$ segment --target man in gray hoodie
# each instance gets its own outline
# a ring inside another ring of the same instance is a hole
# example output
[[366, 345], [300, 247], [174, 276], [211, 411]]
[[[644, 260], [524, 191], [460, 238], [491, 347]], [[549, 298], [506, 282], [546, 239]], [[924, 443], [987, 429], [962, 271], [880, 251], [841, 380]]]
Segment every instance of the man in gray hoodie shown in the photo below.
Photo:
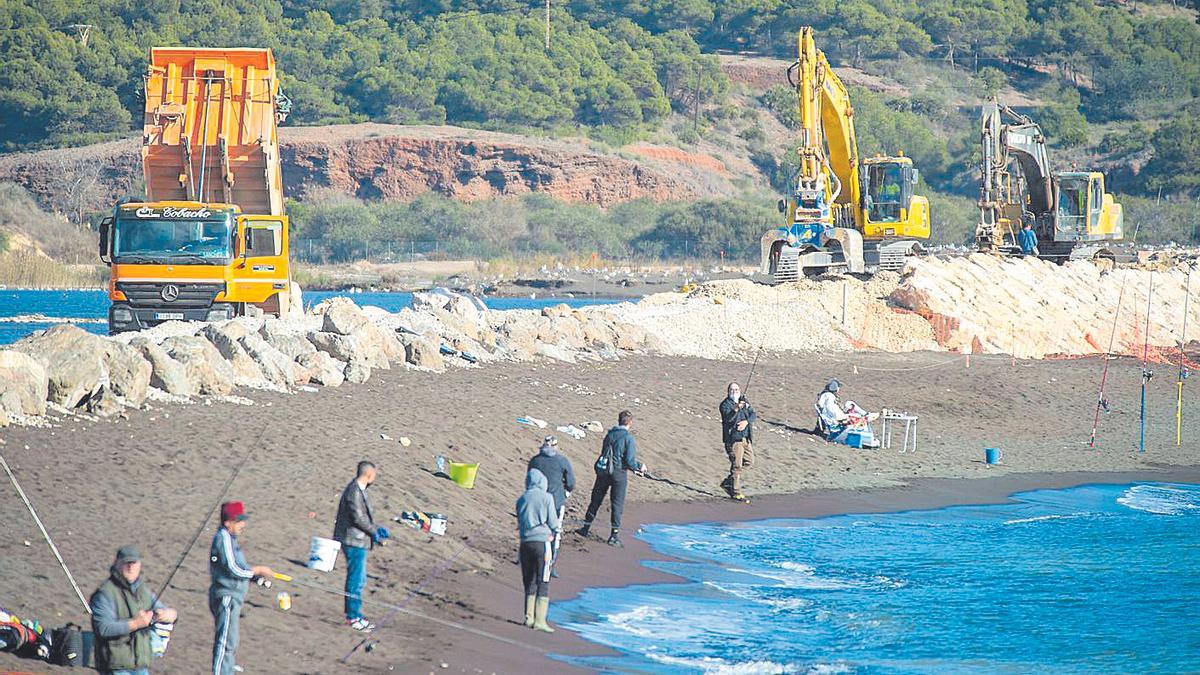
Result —
[[[553, 436], [546, 436], [538, 454], [529, 460], [528, 469], [538, 469], [549, 481], [548, 491], [554, 499], [557, 514], [561, 524], [565, 516], [565, 503], [570, 494], [575, 488], [575, 477], [570, 461], [557, 450], [558, 440]], [[551, 577], [557, 578], [555, 567], [559, 553], [561, 541], [561, 525], [555, 532], [551, 570]]]
[[544, 474], [536, 469], [528, 469], [526, 483], [526, 490], [516, 503], [516, 512], [520, 534], [519, 558], [522, 570], [525, 593], [525, 625], [540, 631], [551, 633], [555, 630], [546, 623], [549, 602], [548, 593], [552, 560], [552, 542], [561, 525], [554, 499], [547, 491], [547, 480]]

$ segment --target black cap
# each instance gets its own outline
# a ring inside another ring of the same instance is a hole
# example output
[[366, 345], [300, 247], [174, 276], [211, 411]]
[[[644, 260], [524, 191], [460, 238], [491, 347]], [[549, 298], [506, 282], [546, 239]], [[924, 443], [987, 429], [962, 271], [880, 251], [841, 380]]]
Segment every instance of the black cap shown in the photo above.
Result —
[[141, 561], [142, 558], [138, 549], [131, 545], [126, 545], [118, 549], [116, 556], [116, 564], [122, 564]]

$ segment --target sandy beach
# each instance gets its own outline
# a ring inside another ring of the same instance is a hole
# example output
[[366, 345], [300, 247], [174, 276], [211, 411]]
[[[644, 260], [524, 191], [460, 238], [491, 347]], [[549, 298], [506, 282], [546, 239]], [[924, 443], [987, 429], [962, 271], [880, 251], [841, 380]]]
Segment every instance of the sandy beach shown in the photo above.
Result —
[[[623, 407], [633, 411], [641, 457], [657, 475], [714, 495], [726, 471], [715, 410], [728, 380], [746, 380], [750, 363], [636, 355], [615, 362], [495, 364], [439, 374], [399, 369], [378, 372], [365, 384], [291, 395], [239, 389], [254, 405], [225, 401], [157, 405], [108, 422], [52, 415], [50, 428], [9, 428], [0, 433], [2, 451], [87, 594], [102, 580], [116, 546], [133, 542], [143, 549], [147, 579], [156, 588], [181, 554], [244, 453], [255, 453], [228, 495], [245, 501], [253, 519], [242, 541], [249, 560], [296, 576], [291, 612], [275, 609], [275, 591], [250, 590], [238, 659], [248, 672], [520, 672], [565, 666], [543, 655], [600, 651], [565, 630], [546, 637], [517, 625], [520, 599], [513, 503], [521, 491], [526, 462], [545, 432], [516, 424], [515, 417], [529, 414], [557, 425], [597, 420], [609, 426]], [[762, 356], [746, 395], [758, 409], [757, 464], [747, 475], [749, 506], [638, 478], [631, 485], [623, 551], [568, 533], [552, 599], [564, 599], [585, 587], [665, 580], [638, 562], [654, 553], [632, 535], [641, 523], [736, 520], [936, 507], [947, 504], [1002, 501], [1012, 491], [1106, 481], [1155, 480], [1197, 481], [1194, 430], [1200, 407], [1185, 395], [1183, 448], [1175, 448], [1175, 377], [1165, 369], [1150, 384], [1147, 453], [1136, 453], [1140, 367], [1134, 360], [1113, 360], [1107, 382], [1111, 413], [1102, 415], [1097, 450], [1087, 448], [1101, 366], [1099, 358], [1016, 362], [1001, 356], [963, 357], [924, 351], [911, 354], [854, 353]], [[448, 535], [439, 538], [393, 523], [394, 542], [371, 554], [366, 610], [380, 625], [375, 650], [356, 649], [361, 637], [341, 625], [342, 566], [328, 575], [302, 568], [310, 537], [331, 532], [337, 497], [362, 457], [376, 461], [384, 472], [372, 492], [377, 512], [389, 517], [411, 508], [444, 513], [450, 520]], [[6, 517], [0, 530], [0, 605], [54, 625], [87, 618], [12, 488], [0, 496]], [[843, 379], [844, 395], [868, 408], [905, 409], [921, 415], [918, 451], [852, 450], [810, 436], [814, 395], [830, 375]], [[182, 615], [167, 656], [154, 672], [197, 672], [207, 666], [212, 624], [205, 604], [207, 549], [215, 524], [210, 521], [163, 598]], [[579, 441], [558, 435], [581, 480], [567, 517], [581, 518], [600, 438], [592, 434]], [[432, 473], [435, 455], [481, 464], [475, 489], [467, 491]], [[0, 669], [47, 670], [45, 664], [2, 656]], [[1002, 447], [1005, 463], [990, 467], [982, 463], [983, 447]], [[606, 510], [595, 532], [607, 535]]]

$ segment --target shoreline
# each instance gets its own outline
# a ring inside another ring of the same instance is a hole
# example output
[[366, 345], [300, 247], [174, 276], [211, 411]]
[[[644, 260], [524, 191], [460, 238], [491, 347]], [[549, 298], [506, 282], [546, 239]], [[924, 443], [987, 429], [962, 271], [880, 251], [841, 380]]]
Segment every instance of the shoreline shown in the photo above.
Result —
[[[635, 501], [640, 479], [632, 477], [622, 530], [632, 533], [649, 524], [745, 523], [776, 519], [815, 519], [842, 515], [935, 510], [955, 506], [1009, 503], [1013, 494], [1044, 489], [1064, 489], [1091, 484], [1119, 484], [1143, 482], [1200, 483], [1200, 464], [1192, 466], [1161, 466], [1153, 470], [1103, 472], [1081, 471], [1002, 474], [979, 478], [917, 478], [901, 485], [860, 489], [816, 489], [787, 494], [763, 495], [747, 506], [722, 499], [687, 502], [655, 502]], [[638, 536], [624, 536], [625, 549], [613, 549], [596, 536], [608, 529], [599, 517], [596, 528], [586, 544], [569, 528], [564, 532], [562, 577], [551, 582], [551, 605], [575, 599], [586, 590], [657, 584], [685, 584], [687, 579], [646, 566], [647, 561], [682, 561], [657, 551]], [[468, 672], [490, 672], [497, 660], [521, 663], [529, 670], [552, 667], [556, 672], [596, 672], [570, 664], [562, 658], [618, 655], [616, 651], [551, 622], [558, 629], [554, 635], [529, 638], [532, 632], [511, 622], [489, 618], [476, 622], [476, 627], [502, 637], [546, 643], [544, 655], [529, 655], [526, 649], [486, 638], [454, 661]], [[479, 578], [472, 592], [488, 601], [480, 604], [492, 614], [502, 616], [518, 612], [519, 580], [515, 571], [509, 579]], [[507, 594], [501, 589], [511, 586]]]
[[[243, 544], [248, 560], [295, 576], [290, 612], [275, 608], [275, 589], [249, 591], [238, 660], [251, 672], [441, 672], [486, 673], [585, 672], [544, 655], [606, 653], [565, 629], [547, 637], [512, 621], [522, 612], [512, 507], [524, 484], [526, 462], [548, 432], [514, 422], [528, 414], [556, 425], [601, 420], [606, 427], [620, 409], [634, 410], [638, 454], [654, 474], [713, 493], [727, 469], [714, 410], [727, 382], [747, 377], [748, 362], [630, 354], [617, 361], [565, 363], [544, 360], [450, 368], [440, 373], [399, 367], [374, 372], [365, 384], [286, 393], [244, 388], [231, 397], [196, 397], [189, 405], [154, 402], [107, 420], [53, 410], [41, 428], [13, 426], [0, 431], [0, 448], [85, 592], [106, 575], [114, 546], [131, 542], [141, 547], [151, 583], [160, 583], [222, 491], [233, 467], [251, 449], [257, 453], [225, 497], [244, 500], [253, 518]], [[1013, 491], [1091, 481], [1200, 480], [1192, 443], [1175, 448], [1175, 389], [1156, 380], [1148, 393], [1148, 454], [1135, 453], [1141, 368], [1132, 360], [1115, 360], [1109, 376], [1111, 413], [1102, 422], [1098, 451], [1086, 450], [1099, 360], [1080, 359], [1012, 363], [1004, 358], [972, 360], [970, 369], [938, 352], [766, 355], [758, 364], [751, 396], [760, 419], [755, 429], [757, 464], [746, 476], [750, 505], [706, 497], [660, 482], [632, 479], [623, 550], [565, 535], [559, 574], [551, 586], [552, 604], [590, 587], [679, 580], [644, 567], [645, 559], [662, 559], [634, 536], [639, 523], [754, 520], [778, 516], [801, 517], [861, 510], [893, 511], [980, 499], [1001, 500]], [[342, 565], [330, 574], [304, 568], [311, 536], [327, 536], [349, 471], [364, 457], [383, 470], [371, 498], [384, 520], [412, 509], [447, 514], [450, 529], [440, 538], [392, 523], [393, 544], [372, 553], [365, 605], [372, 620], [386, 625], [373, 635], [380, 648], [341, 660], [362, 638], [342, 625]], [[53, 626], [87, 620], [14, 490], [0, 491], [0, 504], [15, 516], [0, 524], [0, 565], [9, 572], [0, 583], [5, 608]], [[811, 435], [813, 393], [836, 374], [856, 401], [921, 412], [920, 449], [849, 450]], [[198, 672], [212, 651], [204, 546], [213, 529], [211, 521], [165, 598], [187, 618], [155, 672]], [[578, 480], [567, 518], [582, 518], [600, 438], [590, 433], [583, 441], [561, 435], [559, 450], [573, 462]], [[466, 490], [433, 474], [435, 456], [481, 464], [474, 489]], [[1186, 397], [1184, 412], [1190, 442], [1200, 416], [1200, 399]], [[1003, 447], [1005, 464], [985, 467], [982, 447]], [[44, 668], [0, 653], [0, 669]], [[604, 511], [594, 533], [608, 537]], [[138, 486], [114, 496], [112, 484]]]

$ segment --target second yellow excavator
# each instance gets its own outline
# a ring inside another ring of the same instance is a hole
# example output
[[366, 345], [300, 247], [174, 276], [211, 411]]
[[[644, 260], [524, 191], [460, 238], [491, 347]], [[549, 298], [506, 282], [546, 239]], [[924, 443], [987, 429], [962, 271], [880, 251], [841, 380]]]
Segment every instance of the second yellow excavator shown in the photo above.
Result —
[[883, 269], [901, 269], [907, 257], [921, 251], [920, 241], [930, 237], [929, 200], [915, 193], [920, 174], [908, 156], [878, 157], [860, 160], [854, 125], [854, 113], [847, 90], [815, 43], [811, 26], [802, 28], [798, 35], [798, 60], [788, 69], [788, 80], [796, 91], [800, 122], [799, 166], [795, 175], [793, 193], [779, 202], [780, 212], [786, 216], [786, 223], [762, 235], [760, 272], [776, 282], [794, 281], [802, 276], [827, 272], [871, 273]]

